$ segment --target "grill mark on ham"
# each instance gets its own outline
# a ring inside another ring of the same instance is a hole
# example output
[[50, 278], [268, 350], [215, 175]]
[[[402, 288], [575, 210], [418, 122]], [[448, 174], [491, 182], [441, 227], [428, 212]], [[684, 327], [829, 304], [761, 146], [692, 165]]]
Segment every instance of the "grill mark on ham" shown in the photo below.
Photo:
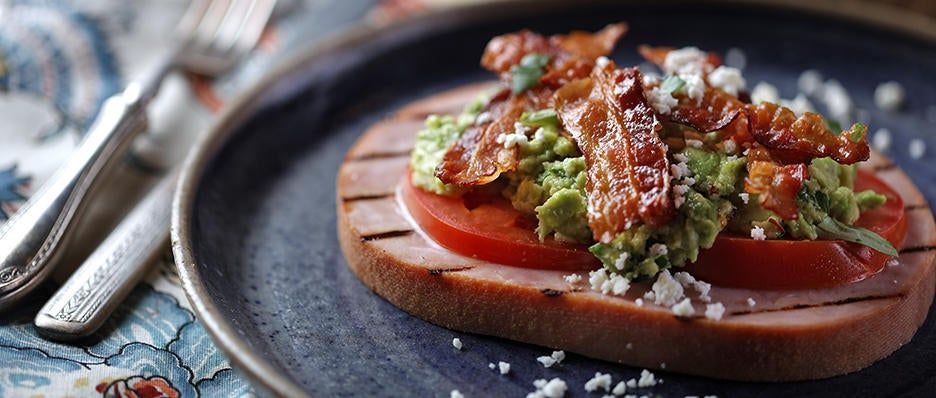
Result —
[[871, 296], [849, 298], [842, 300], [818, 304], [802, 305], [796, 305], [779, 308], [774, 308], [758, 310], [730, 312], [730, 315], [742, 315], [766, 313], [787, 311], [828, 306], [837, 306], [850, 304], [865, 301], [884, 300], [903, 297], [903, 294], [891, 294], [893, 295]]
[[382, 159], [404, 157], [409, 157], [412, 148], [406, 150], [398, 152], [378, 152], [360, 155], [355, 157], [350, 158], [347, 160], [351, 162], [364, 161], [378, 159]]
[[343, 202], [350, 202], [371, 200], [386, 199], [394, 196], [394, 193], [387, 193], [383, 194], [367, 195], [354, 196], [342, 198]]
[[473, 266], [467, 266], [463, 267], [443, 269], [428, 269], [429, 274], [435, 276], [439, 276], [445, 273], [452, 273], [470, 270], [476, 267]]
[[392, 231], [375, 234], [367, 235], [362, 235], [360, 240], [367, 242], [385, 239], [404, 236], [407, 236], [414, 233], [414, 230], [410, 229], [411, 230]]
[[927, 252], [936, 250], [936, 246], [929, 245], [931, 246], [921, 246], [904, 248], [899, 251], [899, 253], [903, 254], [908, 253]]
[[562, 296], [565, 292], [564, 291], [547, 288], [546, 289], [542, 289], [541, 291], [545, 296], [554, 298]]
[[929, 211], [929, 206], [926, 204], [914, 204], [912, 205], [906, 205], [904, 209], [905, 209], [906, 212], [913, 211], [921, 210], [925, 210]]

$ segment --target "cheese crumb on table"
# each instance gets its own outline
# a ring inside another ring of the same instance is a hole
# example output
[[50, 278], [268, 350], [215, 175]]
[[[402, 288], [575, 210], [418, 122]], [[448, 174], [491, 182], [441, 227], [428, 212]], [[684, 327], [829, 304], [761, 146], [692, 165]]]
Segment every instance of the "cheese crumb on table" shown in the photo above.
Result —
[[790, 108], [796, 115], [800, 116], [807, 112], [815, 112], [815, 108], [809, 100], [804, 94], [800, 93], [792, 100], [781, 100], [781, 105]]
[[458, 338], [454, 338], [452, 341], [452, 346], [456, 348], [457, 350], [461, 350], [463, 348], [463, 344], [461, 340]]
[[557, 361], [553, 358], [549, 356], [539, 356], [541, 357], [537, 357], [537, 361], [541, 363], [544, 367], [549, 368], [553, 366]]
[[547, 382], [545, 379], [538, 379], [533, 383], [537, 390], [537, 391], [528, 394], [526, 398], [562, 398], [567, 390], [567, 384], [562, 380], [558, 378], [553, 378]]
[[925, 142], [921, 139], [912, 139], [909, 144], [908, 151], [911, 158], [916, 159], [920, 159], [925, 155], [926, 147]]
[[588, 392], [593, 392], [602, 389], [608, 392], [611, 388], [612, 379], [610, 374], [603, 374], [599, 372], [596, 372], [595, 376], [589, 380], [585, 383], [584, 388]]
[[760, 82], [755, 85], [750, 94], [751, 100], [755, 105], [765, 102], [774, 103], [779, 103], [780, 99], [779, 90], [772, 84], [765, 82]]
[[817, 96], [822, 94], [823, 84], [823, 77], [817, 70], [804, 70], [798, 78], [797, 85], [799, 90], [807, 95]]
[[503, 361], [499, 361], [498, 363], [498, 367], [500, 374], [504, 375], [510, 372], [510, 364], [508, 363]]
[[489, 369], [494, 370], [496, 367], [497, 366], [493, 363], [489, 363], [488, 365]]
[[464, 395], [457, 390], [452, 390], [450, 393], [450, 398], [464, 398]]
[[553, 351], [550, 357], [556, 361], [556, 363], [560, 363], [565, 359], [566, 355], [564, 351], [560, 350], [558, 351]]
[[823, 87], [822, 99], [829, 111], [831, 117], [844, 125], [850, 122], [850, 116], [853, 109], [853, 103], [849, 94], [845, 88], [837, 80], [828, 80]]
[[710, 304], [706, 305], [706, 309], [705, 314], [706, 318], [714, 320], [721, 320], [725, 312], [725, 306], [721, 303]]
[[655, 386], [657, 383], [656, 379], [653, 373], [644, 368], [641, 373], [639, 380], [637, 382], [637, 387], [641, 388]]
[[754, 226], [751, 230], [751, 237], [755, 240], [765, 240], [766, 236], [765, 232], [763, 228], [758, 226]]
[[616, 396], [618, 396], [623, 395], [626, 391], [626, 385], [624, 381], [620, 381], [612, 390], [611, 392]]
[[694, 315], [694, 309], [689, 298], [687, 298], [676, 304], [671, 307], [671, 311], [677, 316], [686, 317]]
[[746, 55], [743, 50], [735, 47], [731, 47], [726, 51], [724, 61], [725, 65], [739, 69], [743, 69], [746, 67], [747, 59]]
[[890, 81], [879, 84], [874, 91], [874, 101], [876, 106], [880, 109], [888, 111], [895, 111], [901, 107], [905, 99], [905, 91], [903, 86], [899, 83], [895, 81]]

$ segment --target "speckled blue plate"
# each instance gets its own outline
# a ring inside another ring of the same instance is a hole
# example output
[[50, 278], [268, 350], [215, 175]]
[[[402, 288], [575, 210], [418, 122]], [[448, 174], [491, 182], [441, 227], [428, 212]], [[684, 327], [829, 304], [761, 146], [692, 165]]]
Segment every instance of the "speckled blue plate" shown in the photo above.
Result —
[[[173, 223], [173, 242], [184, 285], [199, 318], [235, 364], [271, 393], [288, 396], [446, 396], [455, 388], [469, 397], [506, 396], [521, 397], [533, 389], [533, 379], [561, 377], [570, 384], [569, 396], [587, 396], [582, 386], [596, 371], [610, 372], [616, 380], [636, 377], [641, 370], [571, 355], [560, 367], [545, 369], [534, 360], [548, 350], [494, 338], [450, 331], [407, 315], [369, 291], [346, 267], [336, 239], [334, 178], [345, 151], [370, 124], [416, 98], [464, 83], [490, 77], [477, 66], [484, 44], [494, 35], [527, 27], [548, 33], [597, 28], [609, 22], [626, 20], [632, 29], [613, 56], [622, 64], [637, 64], [637, 44], [691, 45], [722, 52], [733, 46], [747, 53], [746, 76], [750, 85], [763, 80], [776, 84], [785, 98], [794, 97], [797, 74], [810, 67], [842, 82], [873, 129], [885, 126], [895, 134], [890, 156], [917, 182], [931, 204], [936, 204], [936, 174], [931, 153], [916, 161], [906, 154], [909, 140], [920, 137], [936, 153], [936, 126], [925, 118], [927, 107], [936, 104], [936, 24], [889, 10], [838, 2], [836, 8], [805, 2], [792, 8], [790, 0], [754, 4], [735, 3], [662, 5], [670, 2], [570, 5], [535, 2], [468, 8], [420, 18], [380, 30], [360, 31], [307, 54], [272, 75], [229, 109], [219, 125], [195, 150], [180, 184]], [[720, 396], [936, 396], [936, 316], [931, 314], [913, 341], [886, 359], [855, 374], [820, 381], [773, 384], [731, 382], [659, 372], [665, 383], [638, 393], [673, 396], [716, 394]], [[907, 88], [908, 106], [894, 114], [873, 107], [872, 91], [879, 82], [894, 79]], [[488, 362], [511, 362], [511, 373], [504, 377], [488, 369]], [[466, 348], [458, 353], [450, 344], [453, 337], [460, 337]]]

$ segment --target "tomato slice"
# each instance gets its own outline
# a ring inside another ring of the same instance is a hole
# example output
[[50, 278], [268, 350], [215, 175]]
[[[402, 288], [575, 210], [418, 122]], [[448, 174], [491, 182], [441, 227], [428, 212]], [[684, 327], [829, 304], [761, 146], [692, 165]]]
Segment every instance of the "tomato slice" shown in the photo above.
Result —
[[[687, 265], [686, 270], [698, 278], [718, 286], [774, 290], [820, 288], [860, 281], [881, 271], [889, 258], [888, 256], [862, 245], [841, 241], [817, 240], [774, 240], [756, 241], [748, 237], [720, 235], [711, 249], [703, 251], [695, 263]], [[856, 191], [871, 189], [888, 197], [887, 202], [879, 208], [863, 212], [856, 225], [870, 230], [882, 236], [896, 247], [900, 247], [906, 234], [906, 224], [903, 201], [892, 188], [869, 172], [859, 171], [855, 186]]]
[[414, 187], [408, 177], [401, 184], [401, 196], [406, 207], [412, 217], [426, 234], [443, 247], [463, 255], [501, 264], [531, 268], [570, 271], [584, 271], [597, 269], [601, 262], [587, 250], [587, 246], [562, 242], [549, 238], [541, 242], [535, 230], [537, 223], [535, 218], [526, 216], [513, 208], [509, 201], [496, 192], [486, 193], [472, 193], [459, 197], [437, 195]]
[[[410, 214], [426, 234], [442, 246], [460, 254], [502, 264], [532, 268], [571, 271], [597, 270], [601, 263], [587, 251], [587, 246], [561, 242], [551, 238], [541, 242], [535, 232], [536, 220], [515, 210], [508, 201], [496, 193], [473, 193], [460, 197], [441, 196], [413, 187], [408, 177], [401, 182], [402, 199]], [[862, 280], [882, 270], [889, 257], [865, 246], [842, 241], [774, 240], [757, 241], [747, 237], [721, 234], [711, 249], [701, 251], [697, 262], [686, 266], [685, 270], [700, 279], [718, 286], [758, 289], [799, 289], [828, 287]], [[906, 233], [903, 201], [891, 187], [870, 173], [859, 170], [855, 188], [859, 191], [869, 189], [887, 196], [888, 200], [882, 207], [864, 212], [856, 224], [879, 234], [899, 248]]]

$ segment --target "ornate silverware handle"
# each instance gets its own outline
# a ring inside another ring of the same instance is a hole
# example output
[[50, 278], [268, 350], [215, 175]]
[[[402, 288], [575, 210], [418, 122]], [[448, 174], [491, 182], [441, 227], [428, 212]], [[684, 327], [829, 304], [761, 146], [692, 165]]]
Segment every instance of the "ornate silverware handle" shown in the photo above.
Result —
[[73, 230], [74, 221], [86, 206], [87, 202], [84, 198], [97, 184], [103, 171], [110, 169], [113, 164], [122, 160], [133, 138], [145, 129], [147, 123], [144, 107], [150, 96], [144, 94], [144, 86], [138, 83], [131, 83], [124, 91], [108, 99], [83, 140], [64, 164], [0, 230], [0, 311], [4, 310], [39, 284], [50, 274]]
[[40, 333], [51, 338], [61, 340], [71, 340], [91, 335], [96, 331], [145, 274], [148, 268], [165, 250], [168, 239], [172, 197], [176, 173], [163, 179], [88, 258], [68, 280], [42, 308], [35, 319], [35, 324]]

